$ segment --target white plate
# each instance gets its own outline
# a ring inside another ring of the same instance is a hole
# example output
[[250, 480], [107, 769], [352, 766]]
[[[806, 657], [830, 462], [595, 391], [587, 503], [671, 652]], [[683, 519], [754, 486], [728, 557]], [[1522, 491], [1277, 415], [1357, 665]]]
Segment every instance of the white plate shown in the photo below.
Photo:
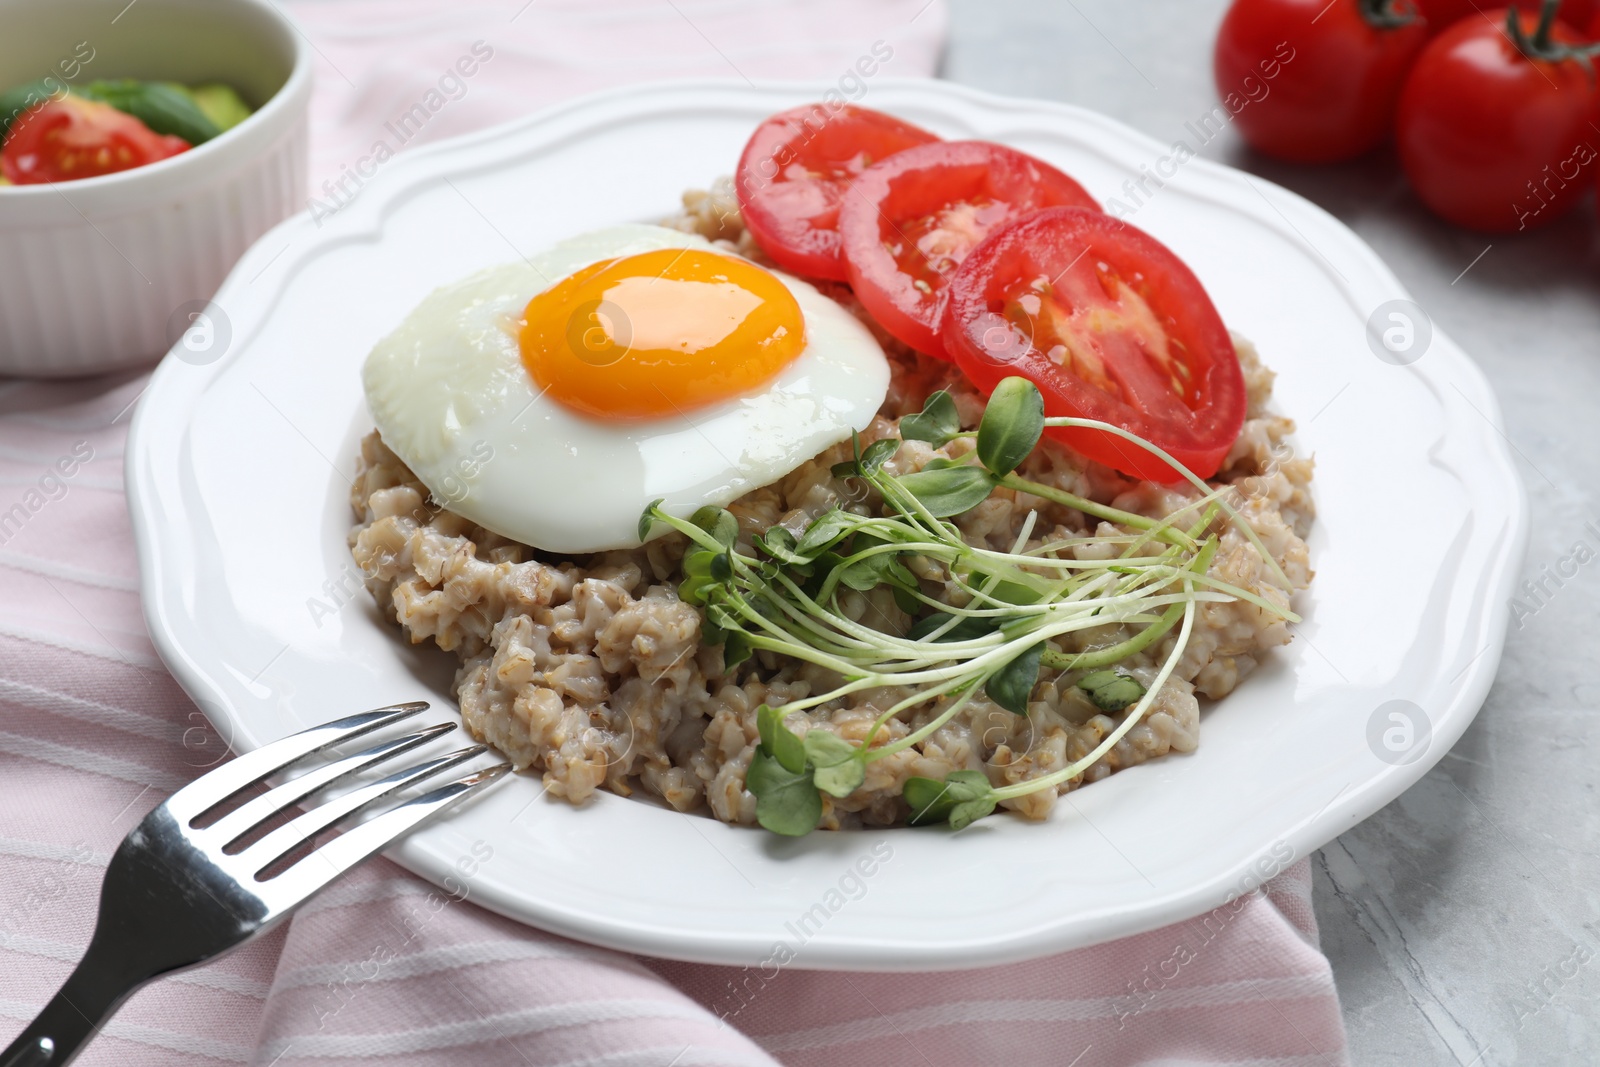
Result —
[[[996, 816], [955, 837], [943, 831], [818, 832], [796, 842], [604, 794], [581, 809], [541, 796], [538, 778], [520, 777], [397, 847], [394, 859], [437, 883], [464, 869], [470, 898], [509, 916], [587, 941], [658, 956], [748, 965], [793, 952], [792, 967], [880, 970], [965, 967], [1033, 957], [1150, 929], [1212, 908], [1357, 823], [1415, 782], [1462, 734], [1486, 694], [1501, 652], [1509, 593], [1526, 538], [1526, 502], [1500, 434], [1497, 403], [1476, 366], [1442, 334], [1408, 367], [1377, 359], [1365, 338], [1370, 313], [1405, 292], [1366, 244], [1322, 210], [1275, 186], [1200, 159], [1174, 165], [1171, 148], [1087, 110], [984, 95], [935, 81], [874, 82], [866, 102], [952, 137], [993, 138], [1055, 162], [1108, 202], [1144, 170], [1176, 172], [1131, 218], [1178, 252], [1203, 280], [1229, 326], [1254, 340], [1278, 376], [1275, 406], [1299, 421], [1299, 446], [1317, 454], [1314, 581], [1295, 640], [1236, 692], [1205, 712], [1199, 752], [1144, 764], [1070, 796], [1046, 825]], [[778, 109], [819, 97], [825, 87], [678, 82], [599, 95], [390, 162], [333, 218], [289, 220], [253, 247], [215, 299], [232, 336], [223, 357], [202, 365], [168, 356], [139, 407], [129, 444], [128, 482], [150, 631], [167, 665], [242, 750], [338, 714], [422, 695], [450, 708], [451, 655], [408, 645], [368, 604], [346, 550], [347, 480], [358, 438], [370, 428], [356, 372], [369, 347], [435, 286], [589, 228], [671, 213], [681, 192], [729, 172], [754, 125]], [[1389, 700], [1412, 701], [1423, 713], [1409, 763], [1379, 758]]]

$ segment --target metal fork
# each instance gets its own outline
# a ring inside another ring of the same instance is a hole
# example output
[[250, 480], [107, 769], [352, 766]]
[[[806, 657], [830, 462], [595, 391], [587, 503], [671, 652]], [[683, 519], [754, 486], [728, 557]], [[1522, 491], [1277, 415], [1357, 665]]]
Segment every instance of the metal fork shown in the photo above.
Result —
[[511, 769], [507, 762], [477, 770], [401, 803], [317, 846], [317, 837], [370, 810], [399, 791], [487, 753], [485, 745], [464, 748], [399, 769], [272, 826], [298, 804], [361, 771], [422, 746], [455, 728], [454, 723], [440, 723], [327, 762], [226, 810], [226, 803], [264, 780], [330, 748], [420, 713], [428, 703], [411, 702], [374, 710], [301, 731], [232, 760], [184, 787], [148, 814], [123, 841], [110, 861], [102, 887], [97, 923], [84, 958], [27, 1030], [0, 1055], [0, 1067], [55, 1067], [69, 1063], [129, 995], [157, 976], [203, 964], [252, 940], [339, 876], [436, 814], [459, 803]]

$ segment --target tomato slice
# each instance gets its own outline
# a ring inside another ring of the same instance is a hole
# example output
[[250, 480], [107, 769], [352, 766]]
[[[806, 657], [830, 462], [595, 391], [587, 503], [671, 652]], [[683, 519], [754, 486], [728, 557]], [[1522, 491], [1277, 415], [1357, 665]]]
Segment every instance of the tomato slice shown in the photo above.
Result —
[[[1148, 234], [1106, 214], [1077, 208], [1052, 208], [1027, 216], [995, 232], [973, 250], [951, 279], [942, 332], [951, 356], [974, 383], [987, 392], [1009, 375], [1023, 375], [1040, 387], [1047, 415], [1097, 419], [1125, 429], [1159, 446], [1201, 478], [1214, 475], [1241, 431], [1248, 403], [1244, 379], [1230, 336], [1201, 283], [1176, 255]], [[1169, 464], [1135, 444], [1103, 430], [1053, 428], [1048, 432], [1081, 454], [1137, 478], [1171, 483], [1181, 476]]]
[[735, 173], [735, 189], [745, 224], [758, 244], [779, 266], [804, 275], [841, 281], [846, 278], [837, 229], [839, 208], [849, 182], [870, 165], [903, 149], [939, 140], [936, 135], [882, 113], [846, 104], [834, 109], [814, 103], [779, 113], [760, 125], [747, 143]]
[[988, 142], [936, 142], [905, 150], [867, 169], [852, 185], [838, 216], [849, 282], [861, 303], [890, 334], [925, 354], [948, 359], [937, 333], [946, 298], [946, 280], [988, 233], [1019, 217], [1042, 208], [1065, 205], [1099, 211], [1099, 205], [1076, 181], [1048, 164], [1019, 151]]
[[191, 145], [179, 137], [154, 133], [141, 120], [102, 103], [67, 94], [15, 119], [0, 152], [0, 173], [14, 185], [56, 182], [99, 176], [148, 164], [186, 151]]

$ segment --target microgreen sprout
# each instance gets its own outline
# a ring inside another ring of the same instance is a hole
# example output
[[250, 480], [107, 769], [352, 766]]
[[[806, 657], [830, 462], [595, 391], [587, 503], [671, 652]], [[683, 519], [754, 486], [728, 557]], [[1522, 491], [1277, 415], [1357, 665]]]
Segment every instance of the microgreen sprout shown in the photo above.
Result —
[[[1095, 419], [1045, 418], [1039, 390], [1024, 378], [1007, 378], [992, 393], [977, 431], [962, 431], [953, 398], [941, 390], [899, 424], [901, 437], [875, 440], [832, 469], [835, 477], [860, 479], [882, 502], [878, 509], [829, 509], [797, 533], [777, 525], [741, 544], [738, 520], [724, 508], [704, 507], [686, 519], [666, 513], [656, 501], [640, 518], [641, 539], [662, 523], [692, 542], [681, 563], [679, 597], [703, 610], [702, 640], [721, 647], [728, 670], [760, 651], [792, 657], [836, 672], [839, 685], [776, 707], [758, 708], [759, 740], [746, 776], [761, 826], [792, 837], [812, 831], [824, 813], [823, 794], [843, 799], [862, 786], [868, 765], [925, 742], [980, 695], [1013, 714], [1024, 715], [1042, 669], [1084, 673], [1074, 681], [1097, 708], [1124, 717], [1087, 756], [1046, 775], [998, 788], [979, 770], [954, 771], [942, 781], [911, 777], [902, 789], [914, 825], [946, 821], [958, 831], [1005, 800], [1058, 786], [1084, 773], [1145, 716], [1184, 652], [1199, 604], [1241, 599], [1294, 622], [1292, 611], [1209, 574], [1224, 518], [1247, 538], [1288, 588], [1275, 561], [1228, 501], [1229, 487], [1210, 487], [1157, 446]], [[1200, 497], [1162, 520], [1127, 512], [1029, 480], [1016, 472], [1051, 425], [1110, 431], [1160, 457], [1201, 491]], [[1038, 516], [1031, 512], [1009, 552], [971, 545], [948, 519], [973, 509], [1001, 486], [1082, 511], [1127, 531], [1029, 545]], [[797, 734], [788, 720], [856, 692], [892, 689], [896, 697], [855, 742], [814, 724]], [[875, 628], [845, 613], [843, 596], [882, 588], [915, 623], [904, 635]], [[955, 461], [937, 457], [918, 471], [896, 474], [890, 464], [906, 440], [941, 446], [959, 437], [975, 438], [974, 448]], [[1176, 627], [1178, 634], [1149, 687], [1114, 666], [1156, 644]], [[1120, 626], [1136, 631], [1119, 642], [1072, 653], [1061, 649], [1075, 634]], [[959, 604], [926, 593], [912, 566], [918, 560], [940, 566]], [[922, 724], [893, 738], [888, 723], [924, 704], [934, 709]]]

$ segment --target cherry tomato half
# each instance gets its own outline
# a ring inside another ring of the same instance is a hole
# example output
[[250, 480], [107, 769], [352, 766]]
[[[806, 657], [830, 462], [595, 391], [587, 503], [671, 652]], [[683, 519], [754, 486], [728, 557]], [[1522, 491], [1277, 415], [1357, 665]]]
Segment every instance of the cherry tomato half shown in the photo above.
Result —
[[989, 142], [936, 142], [905, 150], [869, 168], [853, 183], [841, 209], [839, 224], [849, 282], [862, 305], [885, 330], [920, 352], [948, 359], [936, 332], [945, 303], [947, 278], [982, 239], [999, 226], [1041, 208], [1064, 205], [1099, 210], [1099, 204], [1075, 181], [1052, 166], [1022, 152]]
[[807, 276], [838, 280], [846, 279], [837, 229], [839, 208], [849, 182], [870, 165], [903, 149], [939, 140], [936, 135], [882, 113], [847, 104], [832, 110], [821, 104], [801, 106], [773, 116], [759, 126], [745, 146], [735, 174], [735, 189], [745, 224], [760, 247], [781, 267]]
[[[987, 392], [1010, 374], [1025, 376], [1041, 389], [1047, 415], [1097, 419], [1125, 429], [1160, 447], [1201, 478], [1214, 475], [1241, 431], [1248, 404], [1244, 379], [1230, 336], [1200, 281], [1175, 254], [1151, 236], [1112, 216], [1076, 208], [1052, 208], [1029, 215], [993, 233], [971, 253], [951, 279], [942, 332], [952, 358], [975, 384]], [[1085, 456], [1137, 478], [1171, 482], [1181, 475], [1157, 456], [1105, 430], [1051, 428], [1048, 432]]]
[[1326, 163], [1354, 158], [1376, 147], [1388, 135], [1397, 98], [1410, 65], [1429, 37], [1425, 22], [1409, 8], [1400, 9], [1393, 0], [1236, 0], [1224, 18], [1215, 46], [1214, 71], [1217, 88], [1245, 141], [1266, 155], [1297, 163]]
[[[1586, 177], [1596, 157], [1592, 124], [1600, 107], [1600, 92], [1589, 60], [1571, 54], [1578, 36], [1560, 21], [1542, 23], [1530, 13], [1519, 16], [1517, 33], [1509, 35], [1508, 10], [1500, 9], [1483, 18], [1463, 19], [1431, 42], [1416, 63], [1401, 95], [1396, 130], [1401, 162], [1413, 189], [1432, 210], [1453, 223], [1489, 232], [1509, 232], [1549, 224], [1573, 206], [1589, 185]], [[1521, 37], [1529, 55], [1510, 37]]]
[[99, 176], [148, 164], [184, 152], [191, 146], [178, 136], [155, 134], [142, 121], [105, 104], [67, 94], [15, 119], [0, 152], [0, 173], [14, 185], [56, 182]]

